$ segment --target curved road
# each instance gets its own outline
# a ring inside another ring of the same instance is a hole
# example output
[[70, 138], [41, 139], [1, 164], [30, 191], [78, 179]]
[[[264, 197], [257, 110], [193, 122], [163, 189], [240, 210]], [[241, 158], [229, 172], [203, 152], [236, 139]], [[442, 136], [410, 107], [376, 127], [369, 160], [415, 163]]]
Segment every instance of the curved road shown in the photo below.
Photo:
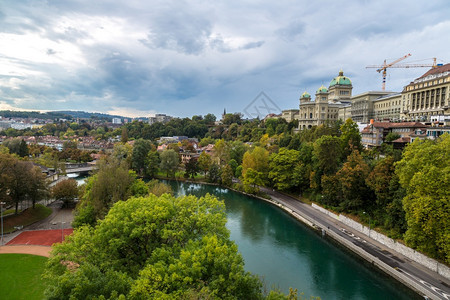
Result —
[[282, 204], [300, 215], [305, 217], [321, 228], [325, 228], [344, 238], [371, 255], [376, 257], [391, 267], [402, 273], [424, 288], [430, 293], [427, 296], [433, 299], [441, 299], [450, 300], [450, 283], [447, 279], [432, 271], [414, 262], [409, 259], [363, 234], [353, 229], [306, 204], [301, 202], [296, 199], [267, 188], [261, 187], [261, 190], [270, 195], [272, 199]]

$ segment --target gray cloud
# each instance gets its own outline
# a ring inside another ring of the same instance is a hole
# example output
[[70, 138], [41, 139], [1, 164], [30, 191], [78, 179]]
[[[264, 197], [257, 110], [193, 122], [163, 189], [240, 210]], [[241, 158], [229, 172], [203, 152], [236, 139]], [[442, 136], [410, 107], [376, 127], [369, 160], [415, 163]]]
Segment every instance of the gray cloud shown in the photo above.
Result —
[[[218, 114], [227, 106], [227, 111], [239, 111], [261, 91], [265, 91], [282, 108], [298, 107], [298, 97], [305, 89], [312, 93], [323, 83], [326, 87], [341, 67], [354, 82], [354, 93], [379, 89], [381, 81], [378, 73], [365, 69], [365, 65], [381, 63], [385, 59], [395, 59], [411, 51], [414, 59], [433, 57], [449, 60], [446, 43], [442, 39], [450, 29], [448, 0], [423, 2], [355, 1], [327, 3], [300, 1], [294, 5], [281, 1], [264, 5], [243, 1], [190, 2], [184, 1], [64, 1], [46, 2], [6, 0], [0, 8], [0, 93], [2, 100], [20, 108], [41, 109], [74, 109], [106, 111], [116, 108], [132, 108], [144, 111], [159, 111], [180, 116], [212, 112]], [[394, 70], [388, 81], [388, 88], [401, 91], [402, 86], [423, 73], [424, 69]], [[8, 38], [33, 42], [17, 44], [17, 49], [8, 50]]]

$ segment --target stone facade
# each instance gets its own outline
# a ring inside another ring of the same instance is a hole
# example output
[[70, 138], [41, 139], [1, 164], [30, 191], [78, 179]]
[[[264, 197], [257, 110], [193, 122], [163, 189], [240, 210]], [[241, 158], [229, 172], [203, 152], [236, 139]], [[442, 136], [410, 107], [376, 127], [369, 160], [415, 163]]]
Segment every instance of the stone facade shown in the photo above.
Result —
[[385, 96], [392, 94], [392, 92], [376, 91], [370, 91], [354, 96], [351, 99], [352, 104], [351, 111], [351, 117], [354, 122], [367, 123], [372, 119], [374, 119], [374, 100], [379, 98]]
[[401, 93], [393, 93], [388, 95], [379, 97], [373, 101], [373, 108], [374, 112], [373, 117], [377, 120], [388, 120], [397, 121], [401, 119]]
[[444, 116], [450, 119], [450, 64], [446, 64], [432, 69], [406, 86], [404, 88], [402, 92], [402, 111], [404, 115], [403, 118], [408, 120], [425, 121], [425, 122], [430, 121], [432, 116]]
[[299, 125], [298, 129], [302, 130], [323, 124], [329, 121], [337, 121], [339, 118], [339, 114], [340, 108], [349, 105], [352, 94], [352, 85], [351, 81], [348, 77], [344, 76], [343, 71], [340, 71], [338, 76], [331, 81], [328, 89], [322, 85], [316, 92], [314, 101], [311, 99], [311, 95], [309, 93], [305, 92], [301, 95], [298, 115]]

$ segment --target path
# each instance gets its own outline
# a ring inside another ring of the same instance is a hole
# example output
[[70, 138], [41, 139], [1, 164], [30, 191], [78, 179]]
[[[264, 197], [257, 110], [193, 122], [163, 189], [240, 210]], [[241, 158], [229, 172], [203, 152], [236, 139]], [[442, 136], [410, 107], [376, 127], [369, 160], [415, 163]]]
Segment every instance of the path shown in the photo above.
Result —
[[370, 254], [378, 258], [383, 262], [412, 279], [418, 285], [428, 291], [428, 297], [435, 299], [441, 299], [450, 300], [450, 282], [446, 279], [438, 274], [410, 260], [399, 253], [395, 252], [376, 241], [360, 233], [353, 229], [304, 203], [301, 202], [294, 198], [266, 188], [261, 187], [261, 190], [270, 195], [272, 199], [282, 204], [300, 215], [304, 216], [318, 226], [324, 229], [325, 231], [330, 230]]

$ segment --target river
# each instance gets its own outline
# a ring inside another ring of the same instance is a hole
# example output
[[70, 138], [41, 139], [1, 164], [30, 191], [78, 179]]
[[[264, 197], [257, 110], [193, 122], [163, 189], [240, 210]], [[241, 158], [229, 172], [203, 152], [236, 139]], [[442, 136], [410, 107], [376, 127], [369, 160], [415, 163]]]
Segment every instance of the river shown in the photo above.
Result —
[[231, 239], [237, 244], [245, 262], [245, 269], [262, 277], [268, 289], [275, 287], [287, 293], [290, 287], [297, 288], [307, 299], [311, 296], [318, 296], [324, 299], [421, 299], [419, 296], [396, 281], [334, 243], [326, 237], [321, 236], [280, 209], [264, 201], [243, 195], [230, 190], [214, 186], [168, 181], [177, 195], [192, 194], [200, 196], [210, 193], [225, 201], [227, 217], [227, 227], [230, 231]]

